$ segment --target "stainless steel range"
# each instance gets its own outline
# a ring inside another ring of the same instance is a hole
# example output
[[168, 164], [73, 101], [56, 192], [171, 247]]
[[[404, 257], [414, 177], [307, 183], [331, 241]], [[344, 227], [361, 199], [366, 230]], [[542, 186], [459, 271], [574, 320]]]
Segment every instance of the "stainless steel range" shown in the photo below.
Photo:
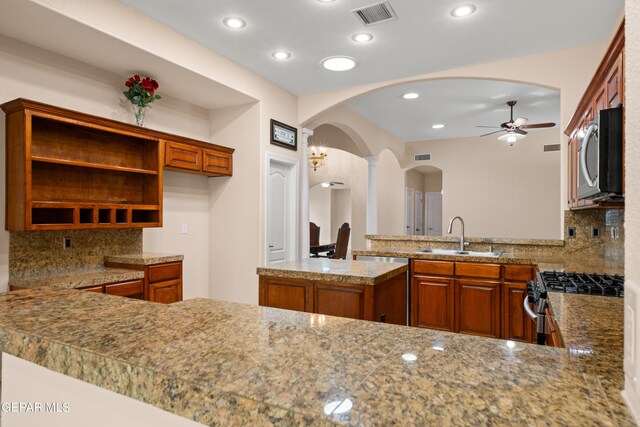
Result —
[[540, 276], [548, 291], [594, 295], [620, 297], [624, 297], [624, 277], [617, 275], [608, 275], [566, 272], [547, 271], [541, 273]]
[[560, 292], [599, 296], [624, 297], [624, 277], [617, 275], [607, 275], [567, 272], [546, 271], [536, 273], [536, 280], [527, 282], [528, 295], [524, 300], [524, 308], [526, 312], [536, 324], [537, 337], [535, 341], [539, 344], [545, 344], [548, 333], [548, 292]]

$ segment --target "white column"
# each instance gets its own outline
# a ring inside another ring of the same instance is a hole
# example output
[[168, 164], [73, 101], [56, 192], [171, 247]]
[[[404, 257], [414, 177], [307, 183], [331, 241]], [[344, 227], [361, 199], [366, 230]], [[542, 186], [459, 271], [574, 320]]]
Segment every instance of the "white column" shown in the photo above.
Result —
[[304, 259], [309, 258], [310, 235], [309, 222], [309, 171], [307, 158], [308, 138], [313, 135], [313, 131], [304, 127], [302, 130], [302, 137], [301, 152], [302, 156], [301, 163], [301, 179], [300, 202], [300, 259]]
[[368, 189], [367, 196], [366, 219], [366, 234], [370, 235], [373, 234], [377, 234], [378, 225], [377, 212], [377, 196], [376, 173], [376, 163], [379, 157], [375, 156], [365, 157], [368, 162]]

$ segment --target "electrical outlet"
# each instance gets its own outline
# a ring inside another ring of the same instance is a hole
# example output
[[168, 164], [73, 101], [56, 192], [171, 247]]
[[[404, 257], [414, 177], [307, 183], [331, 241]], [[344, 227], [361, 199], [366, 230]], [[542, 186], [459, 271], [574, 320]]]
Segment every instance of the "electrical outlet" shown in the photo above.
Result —
[[568, 227], [567, 230], [567, 237], [570, 238], [575, 238], [576, 236], [576, 228], [574, 227]]
[[592, 227], [591, 230], [591, 235], [593, 238], [597, 238], [600, 237], [600, 231], [598, 227]]
[[65, 250], [70, 249], [73, 247], [72, 240], [70, 237], [63, 237], [63, 249]]

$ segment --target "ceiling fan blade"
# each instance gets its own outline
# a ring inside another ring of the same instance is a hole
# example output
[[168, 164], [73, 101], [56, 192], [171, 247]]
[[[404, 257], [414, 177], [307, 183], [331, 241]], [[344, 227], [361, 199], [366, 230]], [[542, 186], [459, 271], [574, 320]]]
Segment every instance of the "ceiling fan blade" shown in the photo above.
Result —
[[515, 133], [517, 133], [522, 135], [526, 135], [529, 133], [519, 128], [516, 128], [512, 131]]
[[506, 130], [502, 129], [500, 130], [499, 130], [485, 134], [479, 136], [482, 137], [490, 135], [497, 133], [503, 132]]
[[508, 129], [512, 127], [512, 121], [508, 121], [508, 122], [501, 123], [500, 126], [501, 128]]
[[544, 123], [530, 124], [522, 126], [523, 129], [527, 129], [542, 128], [553, 127], [557, 125], [555, 123], [547, 122], [549, 123]]
[[527, 123], [528, 119], [523, 117], [519, 117], [521, 118], [517, 118], [513, 123], [513, 127], [520, 127]]
[[478, 125], [475, 127], [482, 128], [491, 128], [500, 129], [500, 127], [496, 126], [488, 126]]

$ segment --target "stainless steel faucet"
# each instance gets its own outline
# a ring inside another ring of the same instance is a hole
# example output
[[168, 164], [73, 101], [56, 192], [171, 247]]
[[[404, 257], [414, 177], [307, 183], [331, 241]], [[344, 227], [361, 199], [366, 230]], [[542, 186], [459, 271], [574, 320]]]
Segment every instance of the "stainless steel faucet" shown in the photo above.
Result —
[[447, 233], [451, 235], [452, 231], [453, 222], [457, 219], [460, 221], [461, 225], [460, 246], [460, 252], [464, 251], [465, 244], [464, 239], [464, 223], [463, 219], [459, 216], [454, 216], [450, 221]]

